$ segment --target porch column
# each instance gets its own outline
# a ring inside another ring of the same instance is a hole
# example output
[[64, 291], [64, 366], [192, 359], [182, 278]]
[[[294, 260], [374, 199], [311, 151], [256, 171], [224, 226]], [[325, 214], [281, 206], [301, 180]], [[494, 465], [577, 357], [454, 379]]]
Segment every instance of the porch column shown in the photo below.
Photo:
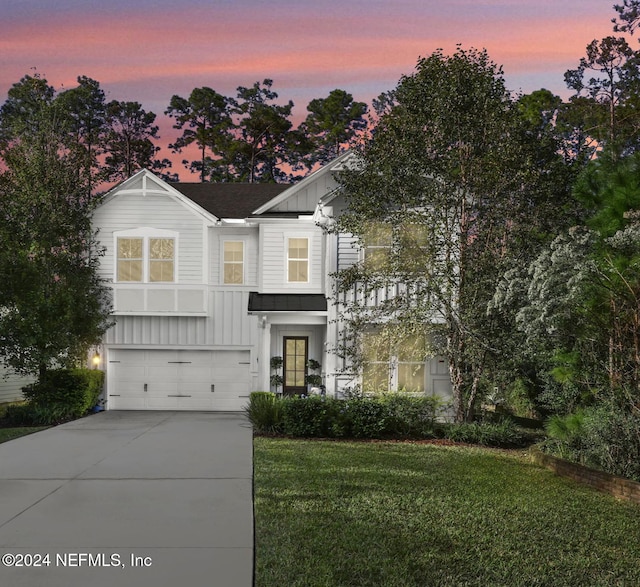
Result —
[[271, 391], [270, 380], [271, 339], [271, 324], [266, 316], [261, 316], [260, 320], [262, 336], [261, 345], [259, 379], [260, 391]]

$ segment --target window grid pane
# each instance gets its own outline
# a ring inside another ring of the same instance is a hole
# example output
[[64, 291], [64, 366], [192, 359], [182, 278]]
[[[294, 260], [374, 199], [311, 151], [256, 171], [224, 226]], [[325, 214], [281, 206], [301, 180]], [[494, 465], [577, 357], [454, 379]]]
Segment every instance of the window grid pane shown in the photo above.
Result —
[[288, 282], [301, 282], [305, 283], [309, 281], [308, 266], [309, 268], [309, 247], [307, 238], [290, 238], [288, 241]]
[[124, 282], [143, 282], [143, 238], [117, 238], [117, 244], [118, 253], [117, 264], [117, 280]]
[[244, 255], [244, 243], [241, 241], [225, 241], [223, 245], [223, 284], [242, 284], [244, 276], [244, 265], [243, 261]]

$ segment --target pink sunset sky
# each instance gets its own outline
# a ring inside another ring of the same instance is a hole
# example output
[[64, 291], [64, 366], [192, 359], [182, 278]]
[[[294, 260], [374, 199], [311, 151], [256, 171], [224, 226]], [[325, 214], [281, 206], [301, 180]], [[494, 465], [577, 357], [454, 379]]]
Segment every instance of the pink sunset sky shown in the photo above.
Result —
[[[339, 87], [353, 94], [355, 99], [369, 102], [380, 93], [393, 88], [402, 74], [411, 74], [419, 56], [429, 56], [437, 47], [453, 53], [458, 42], [465, 47], [486, 48], [494, 62], [503, 65], [508, 88], [526, 93], [544, 87], [567, 98], [563, 77], [565, 70], [576, 67], [589, 41], [612, 34], [613, 0], [148, 0], [0, 0], [0, 103], [5, 100], [8, 89], [24, 75], [37, 71], [57, 89], [73, 87], [79, 74], [98, 80], [109, 99], [137, 101], [158, 115], [162, 146], [175, 136], [170, 121], [163, 114], [173, 94], [187, 96], [194, 87], [208, 86], [223, 94], [234, 95], [237, 87], [270, 77], [282, 101], [294, 100], [294, 122], [304, 119], [308, 102]], [[159, 156], [169, 157], [170, 152], [164, 147]], [[177, 164], [173, 171], [185, 173]]]

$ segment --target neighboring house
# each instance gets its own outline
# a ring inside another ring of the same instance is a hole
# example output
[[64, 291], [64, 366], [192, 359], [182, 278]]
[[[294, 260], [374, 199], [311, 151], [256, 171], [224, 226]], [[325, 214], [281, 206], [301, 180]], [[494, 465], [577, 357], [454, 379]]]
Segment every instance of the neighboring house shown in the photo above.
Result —
[[0, 364], [0, 404], [8, 402], [18, 401], [24, 399], [22, 393], [21, 389], [35, 380], [33, 378], [17, 375], [7, 368]]
[[[284, 393], [304, 393], [308, 359], [318, 360], [328, 395], [339, 394], [355, 380], [342, 374], [345, 367], [332, 351], [340, 336], [332, 273], [357, 260], [362, 253], [349, 236], [326, 233], [321, 226], [345, 206], [336, 194], [334, 174], [350, 157], [346, 154], [296, 184], [221, 184], [165, 183], [145, 169], [109, 192], [93, 217], [99, 240], [107, 251], [101, 262], [101, 275], [112, 285], [115, 325], [106, 333], [99, 355], [106, 373], [106, 409], [241, 410], [252, 390], [270, 390], [270, 358], [283, 357]], [[423, 375], [419, 391], [448, 395], [448, 374], [444, 360], [435, 358], [417, 370]], [[390, 358], [391, 386], [398, 384], [398, 357]]]

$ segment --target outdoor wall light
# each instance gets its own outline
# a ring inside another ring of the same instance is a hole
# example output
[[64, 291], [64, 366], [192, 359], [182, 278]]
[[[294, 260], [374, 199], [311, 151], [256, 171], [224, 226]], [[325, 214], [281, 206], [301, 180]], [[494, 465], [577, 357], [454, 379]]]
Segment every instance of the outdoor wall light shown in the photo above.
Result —
[[94, 367], [94, 369], [97, 369], [99, 367], [101, 360], [101, 358], [99, 352], [96, 352], [92, 359], [92, 363]]

